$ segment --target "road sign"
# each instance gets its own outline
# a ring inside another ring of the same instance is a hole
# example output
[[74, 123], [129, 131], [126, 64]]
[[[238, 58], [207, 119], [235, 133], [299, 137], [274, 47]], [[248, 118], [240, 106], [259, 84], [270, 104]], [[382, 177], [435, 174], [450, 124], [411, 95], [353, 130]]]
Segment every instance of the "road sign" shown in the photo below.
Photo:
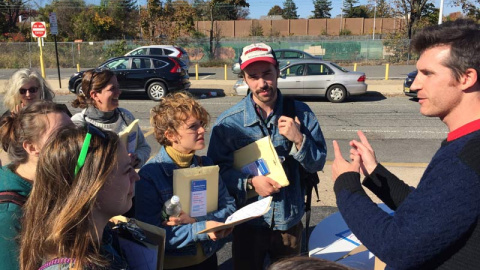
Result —
[[56, 14], [55, 12], [51, 12], [49, 15], [50, 27], [50, 31], [52, 35], [58, 35], [58, 27]]
[[32, 34], [33, 37], [41, 38], [46, 37], [46, 27], [45, 22], [31, 22]]

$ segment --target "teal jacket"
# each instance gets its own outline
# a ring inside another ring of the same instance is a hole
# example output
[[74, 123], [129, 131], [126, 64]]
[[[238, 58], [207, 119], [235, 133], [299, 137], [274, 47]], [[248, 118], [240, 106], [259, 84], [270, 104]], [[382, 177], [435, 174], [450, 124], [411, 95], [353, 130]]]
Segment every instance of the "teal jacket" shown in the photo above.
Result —
[[[13, 203], [0, 203], [0, 270], [18, 270], [19, 268], [18, 258], [19, 254], [19, 245], [18, 238], [20, 230], [20, 222], [23, 212], [21, 207]], [[32, 184], [26, 181], [16, 174], [7, 165], [0, 168], [0, 191], [14, 191], [23, 196], [28, 197], [32, 188]]]

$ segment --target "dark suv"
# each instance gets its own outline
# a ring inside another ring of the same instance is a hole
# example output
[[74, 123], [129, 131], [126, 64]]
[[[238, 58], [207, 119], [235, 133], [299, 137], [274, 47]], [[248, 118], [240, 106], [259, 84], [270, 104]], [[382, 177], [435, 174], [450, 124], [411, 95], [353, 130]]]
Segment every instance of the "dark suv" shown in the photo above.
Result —
[[416, 70], [414, 71], [409, 73], [404, 81], [404, 87], [403, 92], [404, 90], [405, 95], [415, 98], [417, 97], [417, 91], [412, 91], [410, 88], [411, 85], [415, 79], [418, 73], [418, 71]]
[[[110, 59], [98, 67], [98, 69], [108, 69], [115, 73], [119, 84], [120, 90], [131, 93], [133, 92], [146, 93], [150, 99], [157, 101], [164, 97], [168, 92], [180, 90], [188, 90], [190, 86], [189, 76], [187, 71], [187, 67], [182, 61], [177, 58], [164, 56], [123, 56]], [[74, 73], [69, 80], [69, 90], [73, 93], [78, 94], [82, 91], [81, 86], [81, 82], [84, 71], [78, 73]]]

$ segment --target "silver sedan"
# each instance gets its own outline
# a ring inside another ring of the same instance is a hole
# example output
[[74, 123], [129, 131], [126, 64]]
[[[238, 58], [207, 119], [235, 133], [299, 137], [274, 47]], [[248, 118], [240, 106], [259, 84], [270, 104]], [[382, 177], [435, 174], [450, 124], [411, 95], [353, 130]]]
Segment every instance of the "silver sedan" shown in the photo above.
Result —
[[[280, 72], [280, 76], [278, 80], [278, 87], [284, 95], [297, 96], [318, 96], [325, 97], [331, 102], [337, 103], [342, 102], [350, 95], [358, 95], [365, 94], [367, 90], [366, 77], [364, 72], [355, 72], [349, 71], [331, 62], [319, 60], [303, 60], [286, 66], [281, 68]], [[246, 95], [248, 91], [248, 87], [243, 79], [239, 79], [235, 84], [233, 88], [238, 95]]]

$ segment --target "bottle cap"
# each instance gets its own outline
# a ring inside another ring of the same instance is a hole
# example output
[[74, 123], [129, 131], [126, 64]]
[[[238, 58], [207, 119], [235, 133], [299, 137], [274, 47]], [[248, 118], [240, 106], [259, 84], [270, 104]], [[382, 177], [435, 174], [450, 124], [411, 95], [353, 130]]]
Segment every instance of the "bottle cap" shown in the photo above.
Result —
[[171, 199], [171, 203], [176, 204], [178, 204], [180, 202], [180, 198], [176, 195], [173, 195]]

